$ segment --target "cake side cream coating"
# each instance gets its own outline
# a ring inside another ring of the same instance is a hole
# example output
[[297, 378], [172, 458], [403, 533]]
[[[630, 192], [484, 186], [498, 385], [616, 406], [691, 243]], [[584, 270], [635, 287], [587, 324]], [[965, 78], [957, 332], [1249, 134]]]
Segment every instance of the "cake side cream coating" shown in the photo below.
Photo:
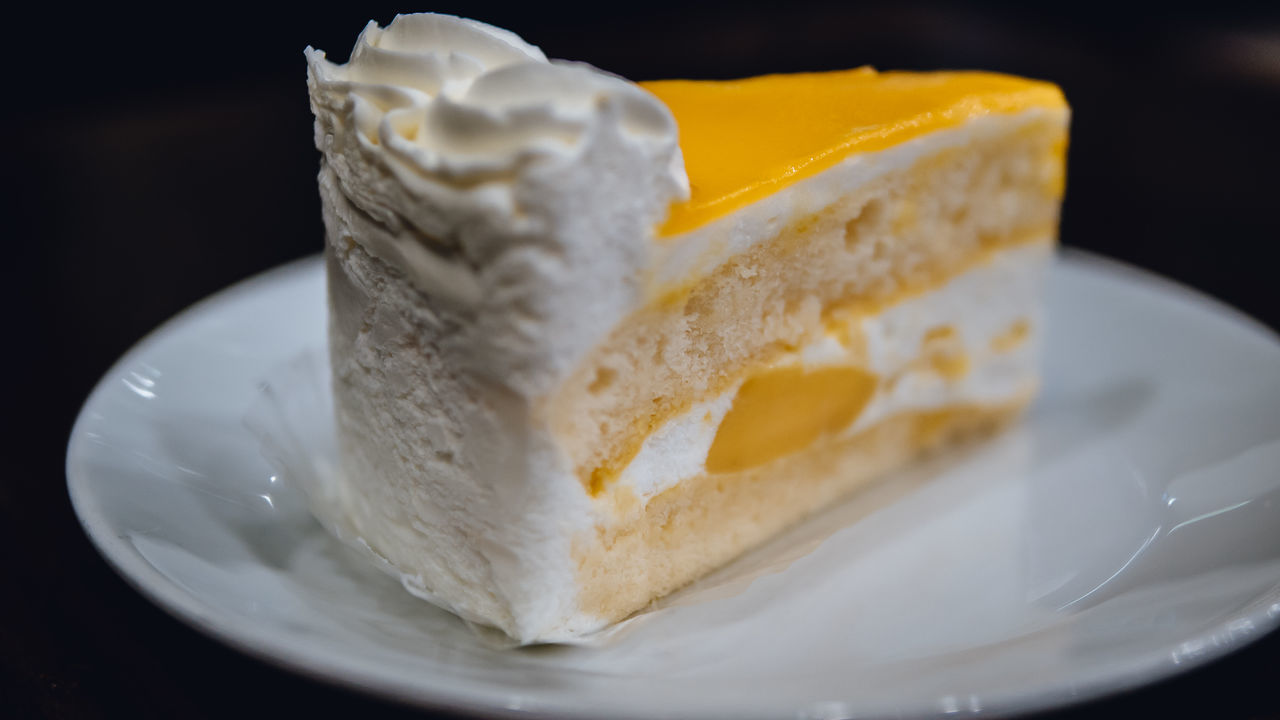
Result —
[[[325, 254], [329, 282], [331, 366], [342, 468], [326, 496], [311, 498], [318, 514], [358, 539], [399, 571], [406, 589], [471, 620], [496, 626], [520, 640], [540, 639], [552, 627], [566, 637], [589, 628], [575, 622], [569, 538], [589, 525], [592, 511], [579, 484], [571, 482], [550, 438], [527, 423], [527, 404], [517, 394], [455, 365], [458, 317], [432, 307], [409, 281], [357, 244], [343, 239], [359, 226], [347, 226], [340, 213], [325, 213], [331, 237]], [[341, 196], [325, 201], [341, 208]]]
[[330, 284], [332, 362], [346, 485], [337, 497], [320, 499], [376, 552], [406, 572], [406, 587], [468, 618], [496, 625], [518, 639], [538, 639], [551, 627], [566, 636], [577, 632], [567, 536], [592, 520], [580, 487], [561, 481], [569, 477], [553, 436], [528, 420], [530, 399], [551, 393], [583, 353], [639, 300], [637, 269], [645, 263], [650, 233], [672, 201], [688, 195], [673, 122], [664, 105], [632, 84], [582, 65], [549, 63], [540, 51], [503, 30], [446, 15], [399, 16], [385, 31], [370, 23], [345, 67], [329, 63], [321, 52], [308, 49], [308, 81], [322, 163], [319, 181], [324, 205]]
[[[747, 375], [713, 391], [690, 395], [690, 410], [667, 414], [599, 493], [583, 483], [574, 429], [557, 424], [557, 412], [582, 412], [564, 393], [576, 377], [596, 378], [588, 358], [608, 352], [613, 331], [760, 247], [784, 247], [839, 198], [913, 171], [946, 152], [985, 137], [997, 141], [1032, 126], [1065, 128], [1065, 110], [1035, 108], [1005, 115], [982, 115], [881, 151], [861, 154], [689, 233], [657, 240], [653, 234], [669, 206], [689, 193], [671, 115], [653, 96], [620, 79], [580, 65], [554, 64], [511, 33], [443, 16], [403, 16], [386, 29], [367, 27], [348, 66], [336, 66], [307, 49], [327, 238], [335, 396], [345, 472], [332, 495], [316, 501], [404, 574], [406, 588], [470, 619], [497, 626], [522, 642], [566, 640], [615, 620], [741, 551], [874, 474], [965, 431], [1000, 423], [1027, 401], [1034, 372], [1034, 284], [1057, 213], [1052, 190], [1041, 215], [1026, 222], [987, 208], [995, 232], [938, 271], [930, 284], [821, 321], [834, 335], [804, 334], [802, 343], [767, 361], [815, 366], [874, 362], [876, 376], [903, 375], [890, 388], [877, 386], [855, 423], [821, 439], [830, 452], [803, 453], [730, 471], [705, 472], [716, 437], [664, 430], [728, 413]], [[813, 496], [769, 501], [779, 512], [759, 523], [747, 523], [701, 560], [651, 534], [655, 514], [702, 506], [727, 480], [744, 490], [734, 507], [755, 517], [751, 503], [772, 496], [763, 479], [776, 471], [830, 474]], [[913, 306], [926, 318], [959, 282], [961, 300], [984, 287], [999, 287], [953, 328], [963, 344], [1008, 345], [1007, 352], [969, 353], [966, 371], [939, 386], [947, 370], [921, 349], [926, 328], [896, 334], [880, 327]], [[1017, 315], [989, 339], [972, 326], [992, 302]], [[1008, 382], [995, 391], [978, 380], [993, 367], [1003, 367]], [[1013, 284], [963, 281], [1001, 266]], [[655, 467], [676, 456], [686, 458], [685, 468]], [[861, 456], [863, 471], [846, 465]]]

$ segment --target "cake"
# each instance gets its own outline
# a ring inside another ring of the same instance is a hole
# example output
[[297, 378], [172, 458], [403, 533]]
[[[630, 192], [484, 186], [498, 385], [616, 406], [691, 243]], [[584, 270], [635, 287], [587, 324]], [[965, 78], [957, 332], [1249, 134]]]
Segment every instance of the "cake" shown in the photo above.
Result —
[[840, 71], [717, 81], [631, 82], [582, 64], [553, 60], [509, 31], [451, 16], [416, 14], [365, 27], [346, 65], [308, 47], [308, 82], [319, 151], [330, 310], [330, 352], [342, 472], [313, 502], [318, 511], [398, 570], [409, 590], [472, 621], [497, 627], [522, 643], [570, 640], [623, 619], [884, 474], [931, 452], [985, 436], [1016, 418], [1036, 392], [1041, 276], [1053, 253], [1064, 175], [1068, 107], [1053, 84], [992, 73]]

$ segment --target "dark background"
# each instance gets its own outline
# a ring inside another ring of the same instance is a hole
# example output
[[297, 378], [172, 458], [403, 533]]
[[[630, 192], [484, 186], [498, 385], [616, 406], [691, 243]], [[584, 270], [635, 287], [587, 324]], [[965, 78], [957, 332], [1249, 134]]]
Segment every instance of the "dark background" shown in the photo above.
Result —
[[[101, 373], [139, 337], [190, 303], [248, 275], [320, 250], [322, 238], [302, 49], [310, 43], [343, 60], [366, 21], [422, 8], [379, 3], [243, 5], [212, 3], [153, 12], [47, 5], [6, 19], [7, 56], [0, 127], [4, 155], [5, 303], [10, 369], [5, 438], [10, 470], [0, 485], [0, 717], [223, 717], [246, 712], [412, 714], [408, 710], [302, 679], [231, 651], [176, 622], [131, 591], [92, 550], [69, 510], [62, 464], [66, 440], [77, 409]], [[1280, 6], [1224, 2], [1177, 8], [1099, 3], [1023, 7], [1023, 3], [683, 3], [649, 0], [627, 4], [444, 3], [430, 9], [467, 15], [515, 30], [552, 56], [583, 60], [634, 79], [681, 76], [714, 78], [873, 64], [883, 68], [986, 68], [1051, 79], [1062, 85], [1075, 112], [1062, 242], [1117, 257], [1188, 283], [1280, 328], [1273, 245], [1280, 240], [1276, 171], [1280, 150]], [[1060, 718], [1146, 715], [1280, 719], [1280, 635], [1273, 635], [1220, 661], [1157, 685], [1057, 713]]]

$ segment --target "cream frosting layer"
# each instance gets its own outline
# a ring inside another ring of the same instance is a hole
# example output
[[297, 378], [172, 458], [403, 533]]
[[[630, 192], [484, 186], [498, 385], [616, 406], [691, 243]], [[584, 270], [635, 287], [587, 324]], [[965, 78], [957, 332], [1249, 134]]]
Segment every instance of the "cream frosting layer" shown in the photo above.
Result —
[[[1034, 392], [1038, 371], [1039, 298], [1043, 272], [1052, 256], [1052, 240], [1046, 238], [992, 254], [984, 263], [957, 275], [940, 288], [889, 306], [877, 315], [849, 318], [846, 331], [865, 340], [866, 357], [852, 356], [848, 347], [832, 335], [797, 350], [779, 361], [776, 366], [796, 365], [809, 369], [857, 363], [882, 379], [880, 386], [854, 422], [838, 434], [848, 437], [900, 412], [969, 404], [994, 405]], [[697, 404], [653, 432], [619, 478], [643, 500], [689, 478], [704, 474], [709, 448], [742, 383], [738, 383], [714, 398]], [[926, 362], [928, 336], [942, 327], [958, 344], [952, 349], [966, 365], [961, 373]]]

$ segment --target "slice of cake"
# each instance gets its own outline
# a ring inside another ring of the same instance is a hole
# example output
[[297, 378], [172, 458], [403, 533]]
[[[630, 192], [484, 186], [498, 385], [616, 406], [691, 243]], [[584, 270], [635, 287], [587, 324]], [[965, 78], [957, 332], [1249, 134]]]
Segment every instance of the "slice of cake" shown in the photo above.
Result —
[[1063, 185], [1068, 110], [1058, 89], [1047, 83], [978, 72], [882, 73], [867, 69], [719, 82], [665, 81], [637, 85], [580, 64], [553, 61], [509, 32], [447, 15], [410, 15], [364, 29], [346, 66], [308, 48], [309, 84], [319, 150], [331, 311], [331, 352], [343, 474], [317, 505], [405, 575], [411, 591], [525, 642], [562, 640], [601, 628], [706, 573], [868, 481], [928, 451], [989, 432], [1014, 418], [1035, 393], [1040, 276], [1053, 248]]

